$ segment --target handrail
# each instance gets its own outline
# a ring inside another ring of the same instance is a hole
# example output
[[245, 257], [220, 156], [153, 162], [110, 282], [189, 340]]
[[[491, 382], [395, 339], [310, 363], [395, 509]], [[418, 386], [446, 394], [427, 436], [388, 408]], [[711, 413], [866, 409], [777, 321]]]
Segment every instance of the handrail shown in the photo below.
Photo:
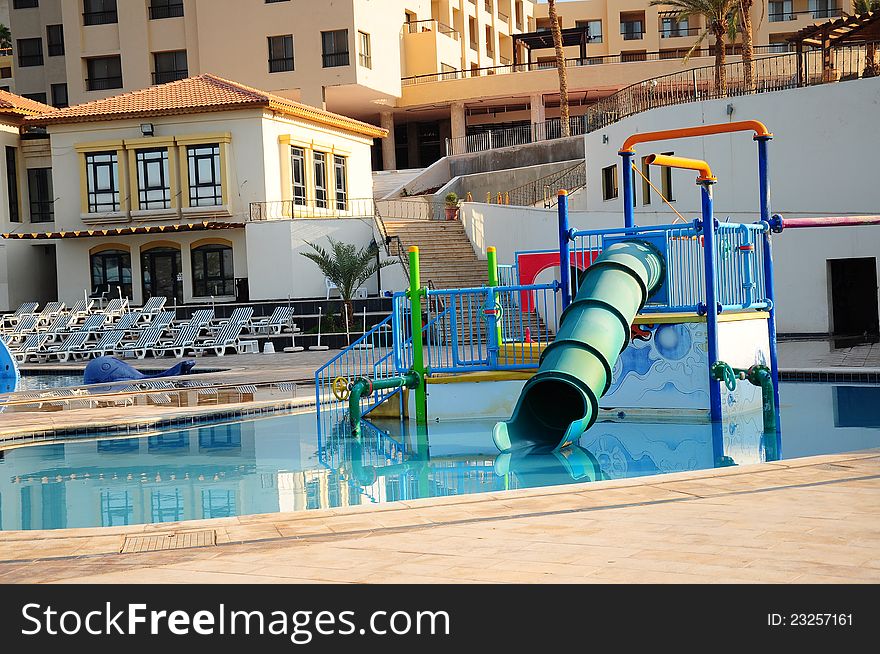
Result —
[[625, 140], [620, 152], [633, 152], [633, 146], [640, 143], [719, 134], [741, 131], [754, 131], [756, 137], [772, 137], [772, 133], [768, 130], [764, 124], [756, 120], [745, 120], [728, 123], [705, 125], [676, 129], [663, 130], [633, 134]]
[[550, 194], [555, 196], [557, 191], [563, 188], [570, 190], [581, 187], [585, 184], [586, 170], [586, 161], [582, 161], [564, 170], [555, 172], [535, 180], [528, 182], [506, 192], [504, 196], [510, 198], [509, 204], [521, 206], [531, 206], [542, 200], [546, 200], [546, 187], [550, 187]]

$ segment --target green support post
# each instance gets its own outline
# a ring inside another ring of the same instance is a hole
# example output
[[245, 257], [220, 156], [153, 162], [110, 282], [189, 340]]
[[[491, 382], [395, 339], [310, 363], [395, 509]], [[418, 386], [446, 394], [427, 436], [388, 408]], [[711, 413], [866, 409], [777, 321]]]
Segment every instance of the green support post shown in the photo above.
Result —
[[[499, 286], [497, 254], [496, 249], [493, 245], [487, 248], [488, 276], [488, 287], [494, 287]], [[502, 347], [502, 325], [501, 320], [502, 316], [499, 314], [495, 314], [495, 324], [496, 344], [499, 349]], [[500, 302], [496, 301], [499, 307]]]
[[424, 291], [421, 287], [420, 274], [419, 247], [412, 245], [409, 249], [410, 285], [409, 294], [411, 303], [413, 358], [412, 370], [419, 375], [419, 382], [415, 389], [416, 419], [418, 425], [427, 425], [427, 398], [425, 382], [426, 372], [424, 361], [423, 340], [423, 328], [422, 317], [423, 305], [422, 300]]

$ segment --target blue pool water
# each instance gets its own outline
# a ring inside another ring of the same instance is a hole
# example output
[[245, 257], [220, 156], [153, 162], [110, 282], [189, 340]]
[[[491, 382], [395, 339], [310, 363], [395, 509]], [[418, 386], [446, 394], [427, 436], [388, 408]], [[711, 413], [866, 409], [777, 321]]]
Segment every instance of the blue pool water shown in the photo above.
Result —
[[32, 391], [77, 386], [82, 385], [82, 373], [76, 373], [74, 374], [23, 374], [15, 391]]
[[638, 476], [880, 447], [880, 386], [854, 385], [782, 384], [782, 442], [760, 437], [760, 415], [720, 426], [690, 424], [598, 423], [574, 446], [558, 454], [500, 457], [491, 440], [492, 421], [449, 422], [431, 425], [426, 439], [403, 429], [398, 421], [366, 427], [362, 444], [325, 432], [319, 438], [314, 414], [289, 415], [164, 432], [138, 438], [52, 444], [7, 450], [0, 457], [0, 530], [112, 526], [315, 509], [423, 497], [460, 494]]

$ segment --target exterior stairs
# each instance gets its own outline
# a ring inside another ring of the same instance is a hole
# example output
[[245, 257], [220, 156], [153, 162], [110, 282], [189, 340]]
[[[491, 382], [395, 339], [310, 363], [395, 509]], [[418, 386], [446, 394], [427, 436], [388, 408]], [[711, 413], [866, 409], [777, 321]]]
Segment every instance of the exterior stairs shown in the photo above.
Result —
[[426, 285], [430, 282], [439, 289], [480, 287], [486, 285], [488, 281], [487, 262], [478, 258], [461, 222], [457, 220], [452, 221], [430, 220], [396, 220], [384, 217], [383, 221], [388, 237], [398, 237], [404, 252], [414, 245], [419, 247], [421, 257], [420, 262], [422, 283]]

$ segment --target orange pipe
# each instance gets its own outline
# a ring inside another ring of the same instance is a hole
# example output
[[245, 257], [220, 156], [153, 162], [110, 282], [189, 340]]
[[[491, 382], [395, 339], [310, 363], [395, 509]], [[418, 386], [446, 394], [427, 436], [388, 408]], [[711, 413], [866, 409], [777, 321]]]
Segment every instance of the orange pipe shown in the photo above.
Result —
[[707, 125], [634, 134], [626, 139], [620, 152], [633, 152], [633, 146], [639, 143], [710, 135], [744, 131], [754, 131], [756, 136], [772, 136], [764, 124], [756, 120], [746, 120], [728, 123]]
[[708, 163], [702, 160], [692, 159], [683, 157], [658, 154], [650, 154], [645, 159], [645, 163], [651, 165], [663, 166], [682, 169], [686, 169], [699, 171], [698, 182], [705, 181], [715, 181], [716, 179], [713, 175], [710, 167]]

